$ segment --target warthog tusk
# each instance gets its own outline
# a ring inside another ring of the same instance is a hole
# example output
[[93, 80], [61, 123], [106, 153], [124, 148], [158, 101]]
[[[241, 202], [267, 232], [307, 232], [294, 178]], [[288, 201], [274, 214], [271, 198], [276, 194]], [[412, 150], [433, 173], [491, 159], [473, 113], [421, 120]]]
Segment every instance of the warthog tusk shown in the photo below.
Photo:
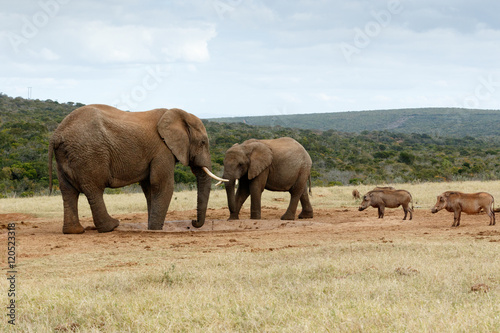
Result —
[[212, 178], [221, 182], [229, 182], [229, 180], [228, 179], [224, 179], [217, 176], [212, 173], [207, 167], [203, 167], [202, 169], [204, 170], [206, 174], [210, 176]]

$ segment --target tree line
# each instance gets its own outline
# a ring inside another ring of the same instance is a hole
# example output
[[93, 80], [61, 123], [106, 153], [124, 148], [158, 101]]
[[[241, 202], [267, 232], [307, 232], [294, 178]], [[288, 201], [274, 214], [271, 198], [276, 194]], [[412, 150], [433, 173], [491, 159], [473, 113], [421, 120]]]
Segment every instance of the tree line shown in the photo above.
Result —
[[[479, 138], [470, 136], [458, 137], [446, 137], [421, 133], [403, 133], [386, 130], [376, 131], [363, 131], [359, 133], [347, 133], [334, 130], [319, 130], [288, 128], [277, 126], [253, 126], [242, 123], [223, 123], [215, 121], [203, 120], [209, 137], [213, 171], [217, 174], [222, 175], [225, 151], [234, 144], [253, 138], [262, 139], [271, 139], [286, 136], [292, 137], [302, 144], [310, 154], [313, 161], [312, 178], [314, 186], [329, 186], [355, 184], [373, 184], [430, 181], [473, 180], [500, 180], [500, 149], [498, 145], [500, 137]], [[47, 166], [49, 136], [66, 115], [83, 104], [70, 102], [65, 103], [49, 100], [44, 101], [15, 98], [0, 94], [0, 197], [17, 196], [28, 196], [47, 193], [49, 176]], [[174, 176], [176, 183], [189, 187], [195, 187], [196, 179], [188, 167], [177, 164]], [[54, 183], [57, 189], [57, 178], [54, 171]]]

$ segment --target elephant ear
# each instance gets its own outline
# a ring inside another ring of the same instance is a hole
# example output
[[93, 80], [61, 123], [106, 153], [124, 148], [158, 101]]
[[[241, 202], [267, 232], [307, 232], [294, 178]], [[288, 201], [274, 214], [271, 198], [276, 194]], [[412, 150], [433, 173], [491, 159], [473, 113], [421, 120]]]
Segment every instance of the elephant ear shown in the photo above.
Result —
[[190, 142], [188, 132], [189, 131], [186, 119], [186, 112], [179, 109], [170, 109], [165, 111], [164, 115], [162, 116], [157, 125], [158, 132], [168, 147], [179, 161], [185, 166], [189, 166], [189, 144]]
[[266, 145], [260, 142], [257, 142], [249, 144], [253, 147], [250, 154], [250, 165], [248, 171], [248, 179], [252, 179], [256, 177], [264, 170], [271, 165], [273, 157], [272, 150]]

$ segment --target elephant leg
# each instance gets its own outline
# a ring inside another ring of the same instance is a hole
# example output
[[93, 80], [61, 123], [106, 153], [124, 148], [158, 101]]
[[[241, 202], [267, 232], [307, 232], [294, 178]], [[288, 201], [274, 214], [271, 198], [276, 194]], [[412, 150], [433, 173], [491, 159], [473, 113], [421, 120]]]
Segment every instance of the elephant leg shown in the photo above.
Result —
[[169, 189], [162, 191], [157, 192], [153, 191], [151, 197], [151, 207], [148, 218], [148, 230], [162, 230], [164, 225], [166, 216], [173, 193], [173, 186]]
[[261, 176], [259, 176], [253, 180], [250, 185], [251, 207], [251, 219], [261, 219], [261, 198], [265, 187], [265, 183], [263, 184], [257, 180]]
[[148, 181], [144, 181], [140, 182], [141, 187], [144, 194], [146, 198], [148, 211], [148, 216], [150, 215], [151, 211], [151, 187], [149, 181], [148, 179]]
[[148, 219], [148, 230], [162, 230], [165, 222], [165, 219], [169, 206], [174, 190], [174, 177], [166, 175], [163, 169], [165, 167], [161, 165], [156, 173], [154, 170], [150, 176], [151, 181], [150, 185], [150, 199]]
[[65, 180], [60, 182], [60, 189], [62, 194], [63, 200], [64, 213], [63, 232], [65, 234], [77, 234], [84, 233], [85, 230], [79, 221], [78, 212], [78, 201], [80, 192], [77, 190]]
[[[290, 202], [286, 212], [285, 213], [281, 218], [283, 220], [294, 220], [297, 208], [299, 202], [303, 197], [303, 196], [305, 192], [307, 196], [306, 187], [306, 183], [305, 181], [301, 181], [299, 180], [289, 191], [291, 195]], [[311, 208], [311, 214], [312, 212], [312, 206]], [[308, 199], [307, 197], [307, 201], [309, 201]], [[304, 207], [303, 205], [303, 209], [304, 211]]]
[[249, 183], [248, 180], [243, 180], [241, 178], [236, 192], [235, 207], [235, 212], [231, 214], [229, 219], [231, 220], [235, 220], [239, 219], [239, 214], [242, 207], [242, 206], [247, 199], [250, 195]]
[[309, 218], [313, 218], [313, 209], [308, 195], [307, 188], [306, 188], [300, 198], [300, 202], [302, 207], [302, 210], [298, 217], [301, 219]]
[[95, 226], [100, 233], [113, 231], [119, 224], [118, 220], [113, 218], [108, 214], [103, 198], [104, 189], [101, 189], [94, 187], [87, 189], [83, 191], [86, 196], [90, 206]]
[[281, 220], [294, 220], [295, 218], [296, 210], [298, 205], [299, 199], [300, 201], [301, 196], [295, 193], [291, 193], [291, 197], [289, 205], [285, 214], [281, 216]]

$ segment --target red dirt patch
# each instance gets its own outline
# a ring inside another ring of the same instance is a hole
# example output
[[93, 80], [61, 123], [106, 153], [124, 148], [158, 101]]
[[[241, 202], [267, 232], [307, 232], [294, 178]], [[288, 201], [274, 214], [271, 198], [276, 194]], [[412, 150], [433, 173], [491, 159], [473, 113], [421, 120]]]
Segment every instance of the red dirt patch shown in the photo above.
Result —
[[[399, 209], [387, 210], [385, 219], [378, 219], [376, 209], [370, 209], [360, 212], [355, 208], [316, 209], [314, 219], [285, 221], [279, 219], [283, 211], [272, 207], [265, 207], [262, 211], [263, 220], [250, 220], [248, 211], [242, 212], [240, 221], [227, 221], [228, 215], [227, 209], [210, 209], [207, 213], [207, 220], [204, 227], [197, 229], [193, 228], [190, 222], [196, 215], [196, 211], [170, 211], [167, 215], [164, 231], [147, 231], [147, 214], [141, 213], [114, 216], [121, 220], [121, 226], [111, 233], [100, 234], [95, 230], [87, 230], [84, 234], [74, 235], [62, 235], [62, 220], [37, 218], [23, 214], [0, 214], [1, 238], [6, 238], [6, 224], [16, 222], [16, 241], [20, 244], [18, 255], [19, 259], [70, 253], [84, 253], [94, 249], [107, 249], [121, 253], [134, 249], [149, 251], [164, 249], [190, 248], [194, 253], [246, 251], [254, 252], [279, 250], [292, 247], [311, 247], [325, 242], [348, 241], [367, 241], [383, 243], [415, 239], [426, 240], [467, 238], [477, 241], [495, 242], [500, 241], [500, 231], [497, 226], [488, 226], [489, 220], [486, 215], [467, 215], [462, 217], [462, 226], [452, 229], [453, 214], [444, 212], [432, 215], [429, 210], [416, 210], [412, 221], [402, 221], [403, 212]], [[80, 221], [84, 227], [93, 227], [92, 218], [84, 218]]]

